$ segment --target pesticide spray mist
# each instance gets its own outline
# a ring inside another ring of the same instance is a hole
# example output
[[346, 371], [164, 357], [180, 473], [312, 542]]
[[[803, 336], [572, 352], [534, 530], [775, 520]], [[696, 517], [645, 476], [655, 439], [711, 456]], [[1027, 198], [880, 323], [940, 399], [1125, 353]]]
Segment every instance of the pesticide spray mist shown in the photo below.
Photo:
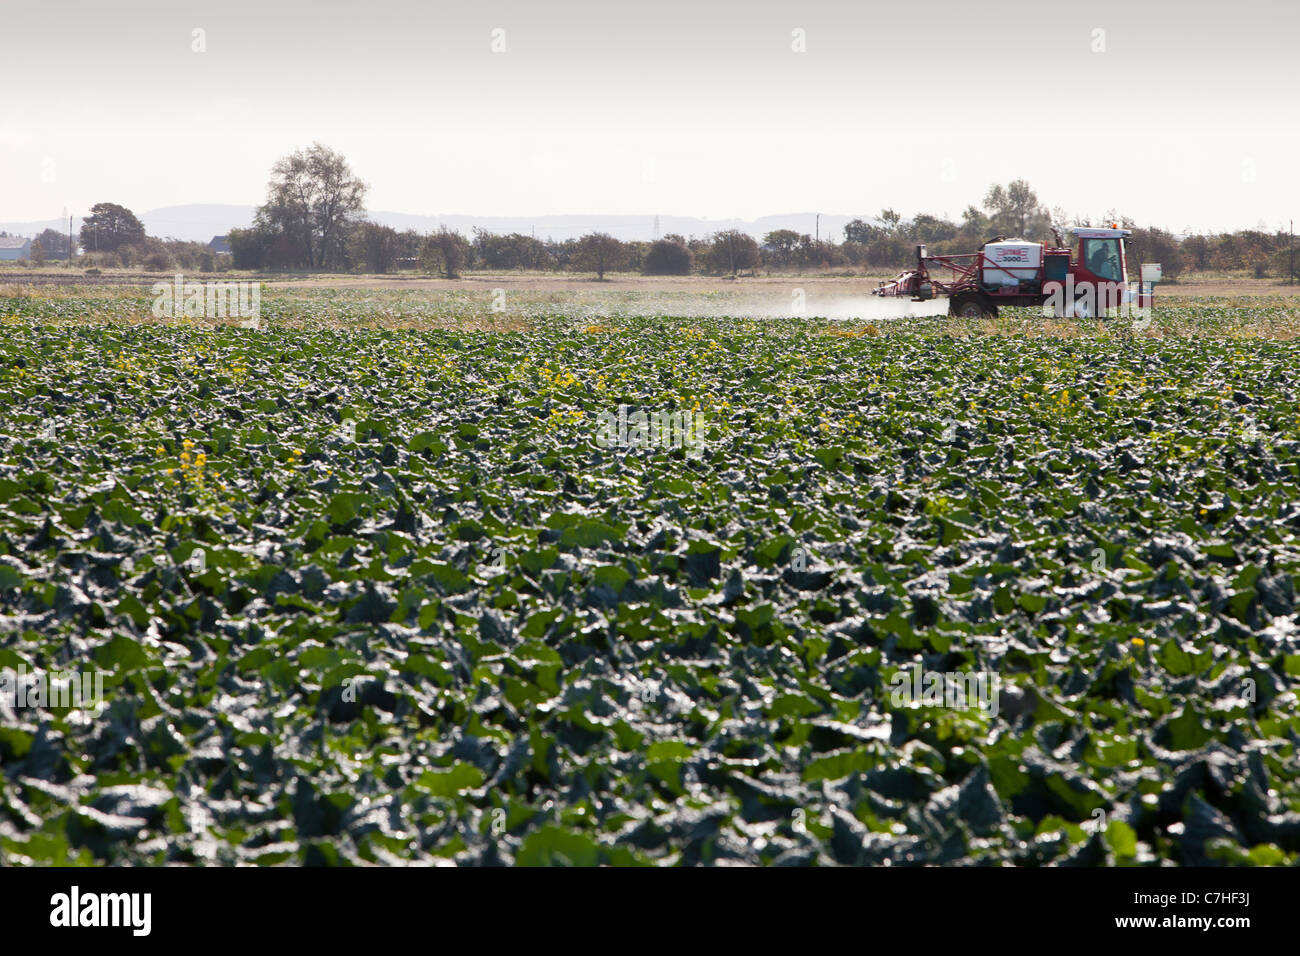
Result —
[[914, 302], [904, 297], [882, 298], [860, 293], [821, 295], [805, 294], [801, 287], [786, 287], [769, 291], [719, 292], [684, 291], [647, 293], [635, 292], [623, 293], [615, 303], [605, 296], [584, 302], [580, 299], [568, 306], [580, 319], [593, 321], [621, 316], [634, 317], [682, 317], [760, 319], [819, 318], [838, 321], [866, 320], [875, 322], [946, 314], [947, 299]]

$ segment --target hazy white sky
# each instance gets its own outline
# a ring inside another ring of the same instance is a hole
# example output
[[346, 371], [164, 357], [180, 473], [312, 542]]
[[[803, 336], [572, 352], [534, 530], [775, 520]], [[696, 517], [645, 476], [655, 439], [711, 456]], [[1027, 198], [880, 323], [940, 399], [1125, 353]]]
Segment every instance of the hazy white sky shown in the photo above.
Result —
[[[368, 0], [364, 2], [0, 0], [0, 221], [43, 220], [110, 200], [142, 212], [173, 203], [260, 203], [271, 163], [285, 153], [318, 140], [343, 152], [367, 184], [372, 209], [429, 214], [525, 215], [617, 213], [749, 218], [779, 212], [873, 213], [882, 207], [958, 215], [993, 183], [1026, 177], [1046, 203], [1093, 217], [1113, 208], [1139, 221], [1180, 229], [1275, 227], [1300, 213], [1300, 62], [1292, 48], [1300, 32], [1300, 3], [1287, 0], [1080, 3], [820, 0], [525, 2], [513, 0]], [[206, 52], [193, 52], [193, 30], [203, 29]], [[505, 52], [492, 52], [495, 29], [504, 30]], [[806, 53], [792, 50], [796, 29], [804, 31]]]

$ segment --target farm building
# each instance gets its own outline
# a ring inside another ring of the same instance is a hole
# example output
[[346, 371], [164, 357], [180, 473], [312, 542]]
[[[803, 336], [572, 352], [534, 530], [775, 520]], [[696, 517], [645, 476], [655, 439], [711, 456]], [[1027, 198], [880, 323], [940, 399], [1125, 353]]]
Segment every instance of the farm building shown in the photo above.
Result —
[[0, 260], [10, 261], [30, 258], [31, 240], [26, 238], [10, 236], [0, 236]]
[[208, 249], [215, 254], [231, 255], [231, 250], [228, 240], [228, 236], [224, 235], [214, 236], [208, 244]]

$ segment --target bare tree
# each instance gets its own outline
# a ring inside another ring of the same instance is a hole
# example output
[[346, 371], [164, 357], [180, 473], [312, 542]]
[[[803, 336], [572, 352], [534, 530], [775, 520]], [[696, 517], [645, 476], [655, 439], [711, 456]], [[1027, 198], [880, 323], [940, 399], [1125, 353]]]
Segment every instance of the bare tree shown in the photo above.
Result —
[[300, 247], [301, 263], [310, 269], [320, 269], [341, 264], [344, 260], [344, 246], [349, 233], [364, 209], [366, 185], [354, 175], [345, 157], [318, 143], [306, 150], [299, 150], [277, 161], [273, 167], [266, 204], [259, 208], [256, 218], [258, 228], [285, 234]]

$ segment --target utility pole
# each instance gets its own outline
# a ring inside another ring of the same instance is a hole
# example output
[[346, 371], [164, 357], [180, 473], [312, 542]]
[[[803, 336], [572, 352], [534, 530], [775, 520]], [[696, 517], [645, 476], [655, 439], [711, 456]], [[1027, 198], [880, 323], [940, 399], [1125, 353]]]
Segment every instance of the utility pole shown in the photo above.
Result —
[[815, 223], [815, 241], [819, 246], [820, 240], [819, 233], [820, 213], [817, 213]]
[[73, 216], [69, 213], [68, 236], [69, 247], [68, 254], [68, 269], [72, 268], [73, 252], [72, 236], [73, 226]]
[[1294, 219], [1290, 220], [1290, 268], [1289, 283], [1294, 284], [1296, 279], [1295, 256], [1294, 231]]

